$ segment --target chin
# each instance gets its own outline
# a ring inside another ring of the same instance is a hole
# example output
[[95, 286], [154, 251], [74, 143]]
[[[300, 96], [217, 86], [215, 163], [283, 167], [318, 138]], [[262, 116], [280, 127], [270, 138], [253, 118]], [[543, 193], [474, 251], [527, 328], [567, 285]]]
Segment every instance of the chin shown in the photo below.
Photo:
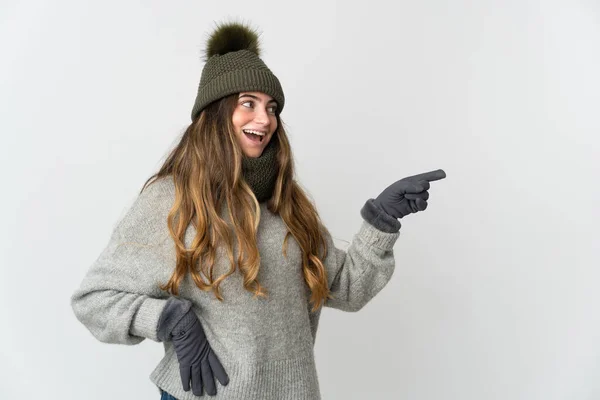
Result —
[[244, 152], [247, 157], [252, 158], [257, 158], [261, 156], [262, 155], [262, 151], [258, 151], [254, 150], [255, 151], [248, 152]]

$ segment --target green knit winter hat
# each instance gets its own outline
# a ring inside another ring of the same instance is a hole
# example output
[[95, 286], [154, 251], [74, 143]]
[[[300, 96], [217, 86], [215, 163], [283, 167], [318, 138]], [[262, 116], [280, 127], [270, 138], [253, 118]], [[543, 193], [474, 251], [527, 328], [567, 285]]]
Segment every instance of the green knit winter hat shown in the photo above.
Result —
[[278, 104], [278, 115], [283, 109], [285, 100], [282, 88], [278, 79], [260, 58], [259, 38], [257, 33], [248, 26], [235, 22], [228, 22], [217, 26], [207, 41], [205, 56], [206, 63], [203, 69], [194, 106], [191, 115], [193, 121], [207, 105], [228, 95], [245, 91], [258, 91], [270, 95]]

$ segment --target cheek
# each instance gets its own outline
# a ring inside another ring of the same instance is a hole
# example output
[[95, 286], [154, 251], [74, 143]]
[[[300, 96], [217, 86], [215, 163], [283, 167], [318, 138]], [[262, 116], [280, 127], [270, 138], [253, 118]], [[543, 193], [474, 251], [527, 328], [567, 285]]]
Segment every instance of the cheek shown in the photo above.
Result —
[[246, 124], [248, 119], [244, 112], [236, 109], [233, 114], [232, 117], [232, 122], [234, 126], [236, 129], [240, 129]]

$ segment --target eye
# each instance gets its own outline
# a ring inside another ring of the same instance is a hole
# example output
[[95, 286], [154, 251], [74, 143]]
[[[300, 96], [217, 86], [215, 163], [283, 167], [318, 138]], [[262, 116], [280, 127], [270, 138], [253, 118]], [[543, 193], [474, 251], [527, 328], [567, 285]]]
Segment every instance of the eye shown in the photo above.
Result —
[[[239, 104], [247, 108], [254, 108], [254, 102], [249, 100], [241, 103]], [[276, 114], [277, 109], [277, 105], [275, 105], [267, 107], [267, 112], [269, 112], [271, 114]]]

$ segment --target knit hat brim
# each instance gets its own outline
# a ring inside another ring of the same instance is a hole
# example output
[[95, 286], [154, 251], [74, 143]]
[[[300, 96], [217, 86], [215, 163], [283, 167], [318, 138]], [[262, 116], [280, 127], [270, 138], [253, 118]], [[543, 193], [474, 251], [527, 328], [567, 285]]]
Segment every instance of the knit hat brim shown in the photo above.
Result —
[[237, 69], [223, 74], [199, 87], [197, 97], [191, 115], [193, 121], [205, 107], [211, 103], [224, 97], [236, 93], [254, 91], [261, 92], [271, 96], [278, 103], [277, 113], [279, 114], [283, 109], [285, 101], [282, 88], [279, 80], [272, 72], [267, 69]]

